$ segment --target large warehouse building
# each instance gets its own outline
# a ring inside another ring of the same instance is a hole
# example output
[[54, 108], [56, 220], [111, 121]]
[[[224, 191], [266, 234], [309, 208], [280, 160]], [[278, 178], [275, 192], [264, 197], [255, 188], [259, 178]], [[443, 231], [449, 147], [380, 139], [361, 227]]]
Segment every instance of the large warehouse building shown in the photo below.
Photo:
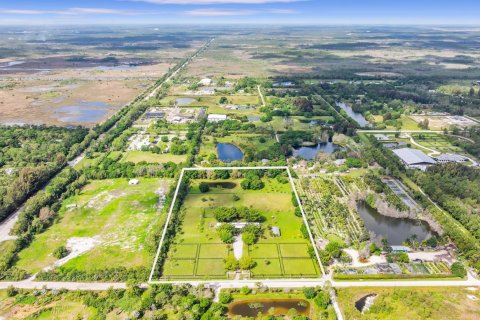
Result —
[[423, 152], [419, 150], [410, 148], [403, 148], [399, 149], [392, 150], [402, 161], [408, 168], [419, 169], [425, 171], [427, 167], [436, 163], [436, 161], [427, 155]]

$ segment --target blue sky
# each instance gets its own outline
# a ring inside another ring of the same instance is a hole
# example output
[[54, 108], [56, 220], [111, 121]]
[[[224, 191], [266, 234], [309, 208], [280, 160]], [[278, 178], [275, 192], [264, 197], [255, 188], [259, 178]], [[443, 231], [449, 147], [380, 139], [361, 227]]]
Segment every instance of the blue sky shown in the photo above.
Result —
[[163, 24], [195, 24], [199, 23], [220, 24], [255, 23], [268, 24], [471, 24], [480, 25], [480, 0], [360, 0], [188, 0], [16, 0], [0, 0], [0, 24], [88, 24], [129, 23], [142, 24], [146, 23]]

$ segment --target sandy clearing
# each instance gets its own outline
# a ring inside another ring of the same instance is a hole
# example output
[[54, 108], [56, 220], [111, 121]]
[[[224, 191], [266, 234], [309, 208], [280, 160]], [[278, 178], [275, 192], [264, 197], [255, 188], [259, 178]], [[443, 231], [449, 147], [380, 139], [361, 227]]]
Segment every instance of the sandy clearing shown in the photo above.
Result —
[[383, 256], [376, 256], [374, 255], [369, 258], [369, 262], [360, 262], [359, 258], [359, 254], [358, 250], [352, 249], [344, 249], [344, 250], [352, 259], [351, 267], [361, 267], [368, 266], [379, 263], [386, 263], [386, 258]]
[[63, 258], [58, 260], [53, 264], [43, 269], [45, 271], [53, 270], [54, 269], [81, 255], [86, 252], [92, 249], [101, 243], [98, 236], [93, 237], [72, 237], [67, 240], [66, 248], [69, 250], [69, 254]]
[[242, 239], [241, 236], [237, 236], [236, 235], [235, 240], [232, 246], [233, 246], [234, 255], [237, 260], [238, 260], [242, 257], [243, 253], [243, 248], [244, 244]]

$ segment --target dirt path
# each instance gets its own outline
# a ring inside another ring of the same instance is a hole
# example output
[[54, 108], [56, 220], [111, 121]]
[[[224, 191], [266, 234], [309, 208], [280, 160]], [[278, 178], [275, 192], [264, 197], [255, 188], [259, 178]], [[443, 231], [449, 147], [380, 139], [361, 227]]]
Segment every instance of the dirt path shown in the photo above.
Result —
[[260, 85], [257, 85], [257, 87], [258, 93], [261, 99], [262, 105], [263, 108], [264, 106], [265, 108], [266, 104], [262, 91], [261, 93], [261, 89]]
[[244, 244], [242, 239], [241, 236], [237, 236], [236, 235], [235, 240], [232, 246], [233, 246], [234, 255], [237, 260], [238, 260], [242, 257], [243, 253], [243, 248]]

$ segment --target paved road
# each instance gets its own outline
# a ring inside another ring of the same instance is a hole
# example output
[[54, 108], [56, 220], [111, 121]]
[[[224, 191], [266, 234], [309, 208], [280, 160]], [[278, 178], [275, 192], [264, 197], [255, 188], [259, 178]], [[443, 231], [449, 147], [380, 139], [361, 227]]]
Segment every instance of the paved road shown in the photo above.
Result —
[[214, 41], [214, 38], [210, 40], [203, 46], [199, 49], [197, 51], [194, 55], [190, 57], [178, 68], [168, 77], [161, 83], [149, 94], [144, 98], [144, 100], [148, 100], [150, 98], [155, 97], [158, 91], [162, 86], [173, 78], [182, 70], [192, 61], [206, 48]]
[[10, 232], [18, 220], [19, 215], [23, 210], [25, 206], [25, 204], [24, 204], [5, 220], [0, 223], [0, 243], [5, 241], [12, 240], [17, 238], [17, 236], [14, 236], [10, 235]]

